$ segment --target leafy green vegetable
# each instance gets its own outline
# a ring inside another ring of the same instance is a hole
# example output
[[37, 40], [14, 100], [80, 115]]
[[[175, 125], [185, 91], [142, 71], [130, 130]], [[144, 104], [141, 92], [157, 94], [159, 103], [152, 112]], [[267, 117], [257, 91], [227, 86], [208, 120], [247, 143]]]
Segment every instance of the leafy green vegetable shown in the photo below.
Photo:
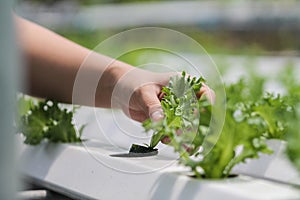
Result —
[[288, 132], [286, 139], [287, 139], [287, 148], [286, 150], [288, 158], [289, 158], [296, 168], [300, 171], [300, 147], [299, 143], [300, 139], [300, 126], [299, 122], [300, 118], [300, 104], [297, 104], [295, 107], [295, 111], [293, 117], [290, 118], [290, 122]]
[[285, 87], [288, 93], [285, 98], [291, 105], [293, 105], [292, 109], [292, 113], [287, 120], [289, 122], [288, 126], [288, 130], [286, 135], [287, 145], [286, 151], [287, 155], [290, 160], [298, 170], [299, 172], [300, 170], [300, 147], [299, 143], [300, 139], [300, 122], [299, 124], [300, 118], [300, 84], [298, 76], [297, 78], [297, 74], [295, 71], [296, 67], [291, 64], [293, 63], [288, 63], [285, 67], [285, 69], [281, 72], [279, 77], [278, 78], [283, 84]]
[[[159, 122], [145, 121], [144, 126], [146, 131], [153, 130], [154, 132], [149, 146], [155, 147], [162, 138], [167, 137], [171, 139], [169, 145], [173, 147], [175, 152], [180, 153], [180, 157], [179, 162], [186, 166], [190, 167], [196, 177], [215, 178], [223, 178], [229, 176], [231, 169], [237, 164], [244, 161], [249, 158], [258, 158], [260, 153], [272, 153], [265, 142], [269, 139], [282, 139], [287, 131], [287, 126], [286, 117], [290, 115], [292, 110], [283, 97], [263, 93], [264, 80], [256, 77], [260, 81], [256, 81], [251, 88], [245, 80], [241, 80], [237, 83], [226, 86], [227, 104], [225, 122], [224, 126], [220, 134], [214, 133], [213, 127], [210, 127], [210, 122], [216, 120], [217, 116], [212, 115], [212, 107], [208, 101], [204, 99], [197, 99], [195, 94], [200, 88], [204, 80], [203, 78], [198, 79], [187, 77], [184, 72], [182, 77], [175, 77], [170, 80], [169, 86], [162, 88], [165, 95], [161, 102], [162, 107], [165, 113], [165, 118]], [[207, 152], [205, 148], [204, 142], [214, 147]], [[177, 133], [182, 131], [182, 135]]]
[[[159, 142], [159, 141], [165, 137], [169, 137], [171, 140], [171, 145], [179, 152], [185, 152], [186, 148], [192, 151], [197, 151], [205, 136], [206, 130], [203, 126], [199, 126], [200, 122], [200, 112], [207, 112], [208, 116], [210, 113], [210, 105], [207, 100], [203, 99], [198, 101], [196, 93], [200, 90], [204, 81], [204, 78], [195, 79], [197, 78], [186, 77], [186, 75], [183, 71], [182, 77], [176, 76], [172, 77], [169, 83], [169, 86], [163, 87], [162, 91], [165, 95], [161, 103], [165, 116], [164, 119], [158, 122], [152, 122], [150, 119], [144, 122], [143, 125], [146, 131], [155, 130], [150, 143], [150, 147], [154, 148]], [[210, 120], [203, 117], [202, 124], [203, 125], [207, 126]], [[200, 109], [200, 105], [202, 105], [201, 110]]]
[[26, 98], [23, 96], [19, 98], [18, 105], [18, 116], [16, 121], [18, 128], [18, 132], [22, 133], [26, 137], [24, 143], [28, 144], [35, 145], [39, 144], [44, 138], [51, 142], [61, 142], [65, 143], [70, 142], [79, 142], [81, 141], [80, 137], [84, 126], [81, 127], [78, 134], [77, 134], [72, 122], [73, 116], [73, 111], [69, 111], [65, 109], [60, 108], [57, 102], [49, 100], [40, 100], [36, 105], [32, 98]]
[[269, 154], [273, 152], [266, 144], [266, 139], [281, 139], [286, 132], [287, 123], [284, 120], [284, 115], [288, 112], [289, 108], [282, 100], [280, 97], [275, 97], [271, 95], [267, 95], [259, 101], [254, 103], [250, 102], [245, 103], [241, 102], [238, 102], [231, 107], [228, 105], [224, 126], [219, 138], [213, 149], [206, 155], [203, 158], [198, 164], [204, 171], [205, 177], [212, 178], [220, 178], [227, 177], [234, 165], [244, 161], [248, 158], [258, 158], [260, 153], [265, 153]]

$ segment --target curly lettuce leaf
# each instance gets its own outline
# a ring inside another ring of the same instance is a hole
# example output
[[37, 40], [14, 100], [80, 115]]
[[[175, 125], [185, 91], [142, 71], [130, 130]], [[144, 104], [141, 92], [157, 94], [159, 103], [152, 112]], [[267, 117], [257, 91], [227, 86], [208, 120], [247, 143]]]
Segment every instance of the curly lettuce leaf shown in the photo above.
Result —
[[185, 144], [188, 148], [193, 149], [197, 149], [202, 142], [204, 136], [200, 133], [202, 129], [200, 129], [198, 125], [200, 120], [200, 111], [199, 102], [197, 98], [196, 94], [200, 89], [204, 81], [203, 78], [196, 79], [188, 76], [183, 72], [182, 76], [177, 76], [171, 77], [170, 81], [168, 86], [163, 87], [162, 91], [165, 95], [161, 102], [162, 107], [165, 116], [164, 119], [158, 122], [152, 122], [150, 119], [145, 121], [143, 124], [145, 131], [153, 130], [154, 132], [152, 136], [151, 141], [149, 146], [153, 148], [165, 137], [169, 137], [171, 140], [172, 146], [179, 151], [185, 148], [182, 144]]
[[72, 122], [73, 116], [73, 111], [68, 111], [67, 109], [63, 109], [59, 107], [57, 102], [49, 100], [40, 100], [35, 105], [31, 98], [20, 97], [18, 102], [19, 112], [18, 112], [20, 116], [17, 120], [18, 132], [22, 133], [25, 137], [24, 143], [32, 145], [40, 144], [42, 140], [46, 139], [51, 142], [61, 142], [65, 143], [74, 142], [81, 142], [81, 136], [84, 126], [80, 127], [79, 134], [76, 131]]

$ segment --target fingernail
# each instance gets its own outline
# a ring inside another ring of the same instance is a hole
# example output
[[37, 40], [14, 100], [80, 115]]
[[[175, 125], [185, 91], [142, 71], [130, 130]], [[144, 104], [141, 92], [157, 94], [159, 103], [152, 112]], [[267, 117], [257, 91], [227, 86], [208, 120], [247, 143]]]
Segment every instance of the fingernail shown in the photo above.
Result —
[[164, 118], [164, 115], [162, 110], [156, 110], [158, 111], [154, 111], [150, 116], [150, 118], [154, 121], [159, 121]]

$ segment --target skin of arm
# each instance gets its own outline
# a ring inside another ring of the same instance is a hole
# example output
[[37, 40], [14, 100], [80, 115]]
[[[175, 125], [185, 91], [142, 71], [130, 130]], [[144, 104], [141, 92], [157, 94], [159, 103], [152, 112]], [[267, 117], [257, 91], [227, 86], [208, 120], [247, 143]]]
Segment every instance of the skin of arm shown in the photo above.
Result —
[[[62, 102], [71, 103], [73, 87], [77, 72], [87, 56], [91, 53], [91, 50], [85, 48], [49, 30], [34, 23], [17, 16], [15, 16], [15, 20], [18, 37], [19, 45], [26, 61], [25, 68], [26, 78], [28, 84], [24, 92], [31, 95], [39, 97], [55, 99]], [[135, 74], [142, 80], [145, 76], [150, 84], [143, 84], [139, 83], [141, 86], [134, 85], [129, 81], [123, 83], [124, 87], [132, 93], [129, 103], [122, 103], [122, 94], [119, 95], [119, 105], [115, 106], [122, 109], [127, 115], [133, 119], [141, 122], [150, 117], [156, 121], [163, 117], [159, 99], [162, 86], [167, 84], [171, 75], [175, 73], [159, 74], [139, 69], [127, 64], [94, 52], [95, 58], [89, 64], [88, 70], [92, 73], [102, 73], [101, 80], [100, 78], [95, 96], [95, 106], [108, 108], [112, 108], [112, 93], [115, 86], [122, 76], [130, 71], [135, 70]], [[84, 102], [75, 102], [79, 104], [87, 104]]]
[[[168, 84], [170, 77], [178, 73], [156, 73], [140, 69], [98, 53], [93, 52], [41, 26], [17, 16], [14, 16], [18, 35], [19, 45], [26, 61], [24, 73], [26, 73], [27, 86], [24, 92], [31, 95], [44, 98], [54, 99], [61, 102], [71, 103], [108, 108], [121, 108], [127, 116], [137, 121], [141, 122], [149, 118], [158, 121], [164, 117], [161, 107], [160, 100], [163, 96], [161, 92], [162, 87]], [[85, 101], [84, 96], [76, 102], [72, 101], [73, 89], [77, 74], [82, 64], [88, 56], [92, 57], [85, 68], [85, 73], [90, 75], [101, 74], [101, 77], [97, 84], [93, 102]], [[199, 98], [203, 94], [214, 100], [214, 92], [204, 85], [199, 92]], [[113, 96], [113, 91], [117, 91], [115, 96]]]

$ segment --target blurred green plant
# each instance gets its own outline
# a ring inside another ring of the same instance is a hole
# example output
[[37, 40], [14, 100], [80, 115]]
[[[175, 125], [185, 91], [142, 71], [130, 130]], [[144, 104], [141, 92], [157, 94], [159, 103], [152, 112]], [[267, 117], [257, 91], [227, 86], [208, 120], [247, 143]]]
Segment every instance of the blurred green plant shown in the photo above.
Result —
[[60, 142], [64, 143], [81, 142], [81, 135], [84, 127], [83, 125], [77, 133], [74, 126], [72, 122], [75, 109], [69, 110], [65, 108], [61, 108], [56, 101], [48, 100], [41, 100], [27, 96], [21, 95], [18, 100], [18, 113], [16, 117], [16, 123], [18, 132], [23, 134], [25, 138], [24, 143], [32, 145], [36, 145], [41, 143], [45, 139], [51, 142]]
[[299, 146], [300, 138], [300, 84], [296, 70], [297, 69], [293, 62], [288, 62], [285, 67], [279, 74], [278, 79], [282, 82], [286, 89], [287, 93], [285, 97], [286, 101], [293, 106], [292, 108], [293, 114], [286, 119], [289, 123], [288, 130], [288, 132], [286, 136], [287, 144], [286, 152], [288, 157], [294, 165], [298, 170], [300, 173], [300, 144]]
[[294, 109], [294, 115], [290, 118], [289, 119], [289, 124], [290, 122], [288, 133], [286, 138], [287, 142], [287, 147], [286, 152], [288, 157], [294, 165], [298, 170], [300, 173], [300, 144], [299, 146], [300, 138], [300, 122], [299, 124], [300, 118], [300, 106], [299, 102], [298, 102]]
[[[205, 48], [206, 51], [210, 54], [220, 54], [243, 55], [258, 55], [266, 53], [266, 50], [261, 47], [257, 44], [253, 45], [246, 45], [240, 42], [239, 44], [231, 42], [230, 35], [221, 33], [217, 34], [202, 31], [198, 29], [188, 28], [182, 28], [170, 27], [172, 28], [186, 34], [190, 37], [194, 39]], [[89, 32], [83, 31], [58, 30], [57, 32], [63, 36], [85, 47], [90, 49], [94, 49], [99, 43], [113, 35], [124, 30], [105, 30], [93, 31]], [[132, 65], [136, 64], [138, 59], [140, 59], [141, 54], [137, 52], [133, 52], [123, 56], [119, 59]], [[124, 42], [122, 45], [133, 46], [137, 45]], [[154, 60], [156, 58], [151, 58]]]

